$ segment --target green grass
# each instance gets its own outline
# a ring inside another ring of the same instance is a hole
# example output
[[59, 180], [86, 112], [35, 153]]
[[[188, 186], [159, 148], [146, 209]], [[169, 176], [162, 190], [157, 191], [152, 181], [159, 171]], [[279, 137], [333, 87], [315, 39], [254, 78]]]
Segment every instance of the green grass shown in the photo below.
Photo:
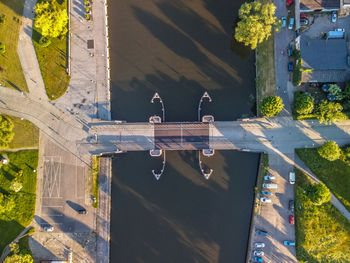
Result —
[[264, 176], [268, 174], [269, 166], [269, 162], [268, 164], [269, 159], [268, 158], [268, 154], [264, 153], [262, 153], [260, 166], [259, 167], [259, 175], [257, 184], [258, 190], [260, 193], [262, 189], [262, 185], [264, 181]]
[[14, 124], [14, 131], [15, 135], [13, 140], [10, 144], [10, 149], [17, 149], [36, 148], [38, 147], [39, 137], [39, 131], [37, 127], [35, 125], [30, 122], [26, 120], [22, 120], [19, 118], [11, 116], [8, 116], [12, 121]]
[[[0, 192], [15, 195], [16, 204], [14, 209], [10, 213], [0, 214], [0, 252], [10, 242], [26, 227], [30, 224], [33, 218], [35, 210], [36, 188], [36, 173], [32, 171], [37, 168], [38, 160], [38, 150], [27, 150], [29, 151], [7, 152], [0, 152], [7, 154], [10, 160], [8, 165], [3, 165], [0, 169]], [[9, 189], [11, 181], [19, 170], [23, 170], [23, 174], [20, 180], [24, 187], [16, 194]]]
[[23, 10], [24, 0], [0, 0], [0, 16], [5, 15], [6, 17], [6, 21], [4, 24], [0, 24], [0, 43], [5, 44], [6, 51], [4, 54], [0, 54], [0, 66], [3, 70], [0, 70], [0, 84], [4, 86], [27, 92], [28, 90], [20, 62], [17, 52], [17, 46], [19, 34], [20, 25], [22, 21], [22, 14]]
[[344, 205], [350, 212], [350, 166], [343, 162], [339, 160], [331, 162], [323, 158], [318, 154], [317, 149], [296, 149], [296, 152], [300, 158], [311, 170], [332, 192]]
[[92, 195], [96, 198], [96, 202], [94, 202], [92, 206], [95, 208], [99, 207], [98, 206], [98, 199], [99, 181], [99, 176], [100, 160], [98, 156], [94, 155], [93, 157], [92, 168]]
[[[58, 38], [50, 38], [51, 44], [47, 47], [43, 47], [38, 43], [41, 37], [40, 30], [34, 27], [33, 33], [32, 37], [36, 53], [41, 71], [43, 78], [48, 98], [53, 100], [57, 99], [65, 93], [68, 87], [70, 78], [66, 71], [68, 60], [67, 50], [68, 50], [68, 41], [67, 37], [60, 41]], [[58, 6], [61, 8], [67, 8], [67, 0], [62, 0]]]
[[333, 205], [329, 202], [319, 206], [314, 205], [305, 192], [310, 181], [301, 171], [296, 170], [295, 198], [296, 234], [296, 245], [297, 257], [300, 262], [317, 263], [323, 263], [327, 262], [332, 263], [343, 263], [350, 261], [350, 224]]

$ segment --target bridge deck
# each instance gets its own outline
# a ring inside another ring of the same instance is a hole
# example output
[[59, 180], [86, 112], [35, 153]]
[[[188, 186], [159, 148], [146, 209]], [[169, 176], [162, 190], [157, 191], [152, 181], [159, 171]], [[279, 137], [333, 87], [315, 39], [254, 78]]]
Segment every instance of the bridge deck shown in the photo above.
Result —
[[184, 123], [158, 123], [154, 125], [154, 143], [156, 149], [171, 150], [194, 150], [205, 149], [209, 148], [209, 124], [205, 123], [193, 122], [188, 122]]

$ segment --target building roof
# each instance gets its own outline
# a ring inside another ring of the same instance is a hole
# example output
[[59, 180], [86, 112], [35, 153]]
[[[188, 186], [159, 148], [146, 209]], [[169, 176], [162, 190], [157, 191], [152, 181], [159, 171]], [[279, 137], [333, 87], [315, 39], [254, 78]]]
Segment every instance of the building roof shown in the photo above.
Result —
[[340, 7], [340, 0], [300, 0], [300, 10], [314, 10], [333, 9], [339, 9]]
[[347, 58], [346, 39], [311, 39], [306, 36], [301, 36], [300, 45], [301, 56], [304, 68], [311, 68], [317, 70], [343, 70], [347, 69]]

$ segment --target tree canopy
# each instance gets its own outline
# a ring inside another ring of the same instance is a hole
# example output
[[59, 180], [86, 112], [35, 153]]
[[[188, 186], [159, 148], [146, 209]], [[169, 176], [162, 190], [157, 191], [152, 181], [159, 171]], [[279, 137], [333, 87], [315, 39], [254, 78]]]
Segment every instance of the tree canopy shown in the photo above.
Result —
[[318, 152], [320, 156], [330, 161], [334, 161], [339, 159], [341, 157], [342, 151], [335, 141], [329, 141], [325, 143], [319, 148], [318, 147]]
[[254, 50], [258, 44], [269, 38], [271, 34], [273, 27], [276, 23], [276, 19], [275, 14], [276, 6], [272, 3], [268, 3], [264, 4], [259, 1], [249, 2], [243, 3], [239, 10], [239, 18], [240, 20], [237, 24], [235, 31], [235, 38], [238, 42], [242, 42], [244, 45], [249, 46]]
[[270, 117], [277, 115], [282, 110], [284, 106], [283, 101], [280, 97], [276, 96], [271, 96], [264, 98], [261, 104], [260, 105], [260, 110], [261, 114], [265, 116]]
[[0, 116], [0, 148], [5, 149], [9, 147], [9, 142], [10, 144], [13, 139], [14, 135], [13, 128], [14, 126], [12, 122], [8, 117], [1, 115]]
[[330, 191], [329, 190], [324, 184], [320, 183], [316, 183], [314, 184], [310, 184], [308, 188], [308, 195], [309, 197], [315, 205], [321, 205], [325, 203], [330, 201], [331, 197]]
[[32, 256], [29, 254], [13, 254], [15, 255], [8, 256], [4, 261], [4, 263], [32, 263], [34, 262]]
[[344, 120], [347, 119], [346, 115], [342, 112], [343, 108], [339, 103], [324, 101], [318, 105], [317, 112], [317, 116], [316, 116], [320, 123], [330, 124], [336, 121]]
[[68, 20], [67, 9], [63, 8], [58, 8], [58, 3], [55, 0], [51, 1], [45, 1], [38, 3], [35, 7], [35, 15], [36, 15], [34, 23], [35, 27], [40, 28], [42, 36], [47, 37], [59, 37], [65, 35], [67, 32], [67, 24]]
[[294, 111], [299, 114], [311, 114], [314, 108], [314, 98], [303, 92], [297, 91], [294, 95]]

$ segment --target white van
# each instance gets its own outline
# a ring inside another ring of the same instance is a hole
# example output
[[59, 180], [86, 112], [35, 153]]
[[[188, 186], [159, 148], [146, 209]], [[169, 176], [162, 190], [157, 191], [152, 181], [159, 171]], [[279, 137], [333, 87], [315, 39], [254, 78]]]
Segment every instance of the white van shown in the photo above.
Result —
[[277, 184], [271, 183], [264, 183], [263, 186], [263, 188], [272, 189], [276, 189], [277, 188]]
[[290, 172], [289, 175], [289, 180], [290, 184], [294, 184], [295, 182], [295, 173], [294, 172]]

